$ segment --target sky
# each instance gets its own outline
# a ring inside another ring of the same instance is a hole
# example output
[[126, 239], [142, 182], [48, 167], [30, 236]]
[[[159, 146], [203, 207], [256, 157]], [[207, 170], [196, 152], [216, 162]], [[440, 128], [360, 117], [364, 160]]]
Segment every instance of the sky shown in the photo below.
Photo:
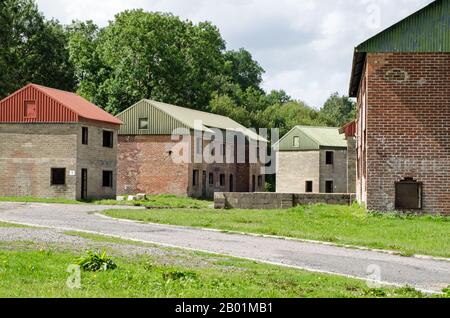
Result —
[[36, 0], [40, 10], [48, 18], [57, 18], [61, 23], [68, 24], [73, 20], [93, 20], [98, 26], [105, 26], [113, 19], [115, 14], [127, 9], [141, 8], [148, 11], [170, 12], [184, 20], [188, 19], [194, 22], [209, 21], [218, 26], [227, 44], [227, 49], [246, 48], [265, 70], [263, 86], [264, 90], [283, 89], [294, 98], [301, 100], [316, 108], [320, 108], [334, 91], [347, 96], [354, 48], [360, 43], [419, 9], [432, 2], [432, 0]]

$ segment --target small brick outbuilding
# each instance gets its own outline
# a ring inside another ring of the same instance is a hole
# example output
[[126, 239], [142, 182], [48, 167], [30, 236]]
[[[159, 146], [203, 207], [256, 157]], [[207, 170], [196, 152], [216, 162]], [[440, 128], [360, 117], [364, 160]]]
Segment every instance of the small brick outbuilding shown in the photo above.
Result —
[[0, 196], [28, 196], [44, 198], [87, 199], [112, 198], [116, 195], [117, 135], [121, 121], [76, 94], [34, 84], [30, 84], [0, 101]]

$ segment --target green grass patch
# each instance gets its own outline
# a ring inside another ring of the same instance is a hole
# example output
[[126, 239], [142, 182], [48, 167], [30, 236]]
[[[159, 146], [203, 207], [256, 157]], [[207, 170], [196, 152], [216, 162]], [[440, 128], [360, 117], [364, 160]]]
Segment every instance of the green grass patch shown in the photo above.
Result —
[[346, 245], [351, 245], [398, 251], [401, 255], [423, 254], [444, 257], [450, 257], [450, 241], [447, 236], [450, 231], [450, 218], [434, 216], [417, 216], [394, 214], [368, 213], [363, 209], [357, 206], [311, 205], [313, 206], [302, 206], [286, 210], [230, 210], [198, 209], [144, 210], [108, 210], [104, 214], [113, 217], [146, 222], [217, 229], [227, 231], [236, 231], [322, 241]]
[[4, 222], [0, 222], [0, 227], [5, 228], [26, 228], [29, 226], [26, 226], [18, 224]]
[[[422, 293], [410, 288], [390, 288], [370, 289], [363, 281], [330, 275], [311, 273], [304, 271], [274, 266], [244, 260], [213, 256], [209, 256], [215, 264], [205, 268], [190, 266], [158, 264], [156, 259], [149, 256], [131, 257], [122, 257], [112, 256], [112, 260], [118, 266], [114, 270], [97, 272], [81, 272], [81, 289], [72, 289], [65, 285], [71, 274], [67, 272], [68, 266], [75, 263], [80, 256], [69, 252], [57, 252], [49, 250], [31, 251], [12, 251], [0, 250], [0, 297], [153, 297], [189, 297], [208, 298], [217, 297], [234, 298], [321, 297], [425, 297]], [[199, 257], [192, 254], [184, 257]]]
[[70, 204], [82, 204], [83, 202], [75, 200], [64, 199], [56, 198], [45, 198], [25, 197], [0, 197], [0, 202], [15, 202], [36, 203], [49, 203]]
[[87, 203], [101, 205], [134, 206], [139, 206], [153, 208], [185, 208], [196, 209], [207, 208], [214, 203], [211, 201], [201, 200], [185, 197], [179, 197], [172, 195], [148, 195], [145, 200], [126, 201], [128, 200], [121, 201], [113, 200], [99, 200], [83, 201], [63, 199], [51, 198], [18, 197], [0, 197], [0, 202], [17, 202], [40, 203], [79, 204], [85, 204]]
[[180, 197], [172, 195], [147, 195], [146, 200], [136, 201], [127, 201], [105, 200], [94, 201], [95, 204], [108, 205], [131, 205], [147, 207], [152, 208], [185, 208], [196, 209], [207, 208], [214, 203], [210, 201], [201, 200], [185, 197]]

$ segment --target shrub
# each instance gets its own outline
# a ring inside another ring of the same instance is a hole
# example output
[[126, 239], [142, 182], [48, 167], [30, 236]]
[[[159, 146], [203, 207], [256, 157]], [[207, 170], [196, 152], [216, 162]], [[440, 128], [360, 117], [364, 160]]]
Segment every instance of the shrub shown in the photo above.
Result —
[[86, 255], [81, 257], [76, 260], [75, 264], [80, 266], [81, 269], [85, 271], [93, 272], [113, 270], [117, 268], [117, 266], [113, 260], [104, 252], [102, 254], [91, 252], [93, 251], [88, 251]]
[[163, 279], [167, 281], [168, 280], [174, 280], [172, 281], [181, 280], [194, 280], [197, 278], [197, 274], [193, 272], [189, 271], [184, 271], [186, 272], [180, 271], [178, 271], [174, 270], [176, 271], [171, 271], [165, 272], [161, 275], [163, 275]]

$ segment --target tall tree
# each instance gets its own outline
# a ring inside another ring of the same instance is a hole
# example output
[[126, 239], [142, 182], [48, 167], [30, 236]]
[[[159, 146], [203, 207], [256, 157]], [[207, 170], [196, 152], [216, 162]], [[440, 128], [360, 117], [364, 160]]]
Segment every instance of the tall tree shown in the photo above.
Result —
[[27, 83], [32, 82], [57, 88], [69, 90], [73, 90], [75, 85], [72, 68], [69, 59], [67, 48], [67, 36], [61, 25], [56, 21], [46, 21], [39, 12], [33, 0], [1, 0], [0, 5], [0, 97], [4, 97]]
[[262, 82], [262, 76], [265, 72], [263, 68], [261, 67], [257, 61], [253, 60], [251, 53], [246, 50], [242, 48], [237, 51], [229, 51], [225, 53], [225, 58], [228, 72], [229, 72], [233, 81], [234, 82], [240, 85], [241, 89], [244, 91], [250, 88], [256, 89], [260, 89], [260, 85]]
[[340, 127], [349, 122], [355, 119], [356, 113], [356, 104], [347, 96], [341, 96], [337, 93], [332, 94], [325, 103], [323, 107], [320, 111], [320, 117], [330, 126]]
[[183, 21], [171, 14], [151, 13], [140, 10], [133, 10], [119, 13], [111, 24], [98, 32], [92, 24], [74, 28], [71, 36], [70, 55], [76, 69], [76, 73], [79, 80], [81, 93], [100, 104], [113, 113], [118, 113], [142, 98], [149, 98], [199, 109], [204, 109], [208, 106], [212, 93], [217, 87], [217, 77], [224, 73], [225, 62], [223, 58], [225, 43], [216, 27], [209, 23], [200, 23], [196, 25], [188, 21]]

